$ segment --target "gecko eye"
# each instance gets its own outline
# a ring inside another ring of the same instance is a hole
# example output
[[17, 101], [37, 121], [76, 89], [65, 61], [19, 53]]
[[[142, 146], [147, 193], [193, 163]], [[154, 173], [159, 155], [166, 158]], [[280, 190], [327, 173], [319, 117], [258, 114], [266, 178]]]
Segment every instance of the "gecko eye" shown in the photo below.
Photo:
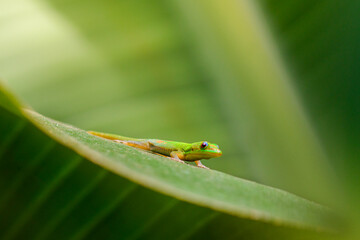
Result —
[[208, 147], [208, 143], [206, 141], [201, 144], [201, 149], [206, 149]]

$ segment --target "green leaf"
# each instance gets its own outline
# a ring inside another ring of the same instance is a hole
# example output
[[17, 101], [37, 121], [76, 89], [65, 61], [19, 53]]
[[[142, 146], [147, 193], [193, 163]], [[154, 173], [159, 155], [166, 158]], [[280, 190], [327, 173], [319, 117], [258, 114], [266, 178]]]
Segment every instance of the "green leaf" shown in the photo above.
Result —
[[327, 203], [339, 195], [328, 165], [328, 161], [292, 85], [292, 79], [274, 44], [261, 11], [251, 0], [222, 2], [216, 1], [127, 1], [85, 2], [80, 0], [68, 1], [56, 1], [13, 0], [0, 3], [4, 13], [4, 32], [0, 48], [0, 71], [12, 89], [37, 111], [48, 116], [80, 127], [144, 138], [161, 138], [192, 142], [204, 139], [218, 143], [227, 154], [223, 156], [224, 162], [212, 161], [209, 165], [230, 174], [248, 178], [295, 193], [310, 199]]
[[88, 239], [110, 238], [131, 239], [140, 237], [162, 239], [207, 237], [216, 239], [220, 237], [224, 239], [240, 236], [255, 236], [259, 238], [285, 237], [296, 236], [300, 232], [309, 238], [323, 236], [317, 230], [330, 230], [332, 226], [328, 218], [329, 211], [324, 207], [286, 192], [249, 181], [237, 178], [214, 170], [205, 170], [186, 164], [181, 164], [163, 157], [90, 135], [81, 129], [52, 120], [30, 110], [23, 110], [24, 119], [8, 110], [17, 106], [1, 92], [1, 99], [8, 99], [0, 103], [0, 150], [0, 205], [0, 235], [2, 239], [23, 238], [77, 239], [84, 238]]
[[[349, 219], [355, 231], [360, 228], [359, 182], [360, 162], [360, 124], [359, 98], [360, 90], [359, 45], [360, 41], [359, 14], [360, 1], [265, 0], [187, 1], [160, 0], [112, 1], [55, 0], [50, 1], [26, 0], [2, 0], [0, 4], [0, 75], [17, 95], [38, 112], [57, 120], [82, 128], [144, 138], [170, 139], [191, 142], [205, 139], [219, 144], [225, 153], [220, 160], [208, 161], [205, 165], [220, 171], [282, 189], [322, 204], [334, 206]], [[14, 101], [0, 95], [0, 105], [20, 118], [16, 126], [10, 121], [2, 124], [0, 154], [5, 152], [27, 124]], [[223, 229], [227, 229], [215, 221]]]

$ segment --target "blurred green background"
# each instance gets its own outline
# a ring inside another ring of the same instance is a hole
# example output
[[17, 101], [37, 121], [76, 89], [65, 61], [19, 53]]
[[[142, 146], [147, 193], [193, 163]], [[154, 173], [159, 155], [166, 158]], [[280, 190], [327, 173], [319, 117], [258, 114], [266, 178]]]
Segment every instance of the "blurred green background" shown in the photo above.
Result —
[[0, 77], [23, 101], [41, 114], [83, 128], [142, 138], [155, 138], [191, 142], [205, 140], [218, 143], [223, 151], [223, 157], [203, 162], [211, 168], [279, 188], [350, 213], [355, 219], [359, 219], [360, 125], [360, 80], [359, 56], [360, 52], [359, 1], [261, 0], [256, 1], [174, 0], [136, 1], [116, 0], [97, 1], [71, 0], [1, 0], [0, 8]]

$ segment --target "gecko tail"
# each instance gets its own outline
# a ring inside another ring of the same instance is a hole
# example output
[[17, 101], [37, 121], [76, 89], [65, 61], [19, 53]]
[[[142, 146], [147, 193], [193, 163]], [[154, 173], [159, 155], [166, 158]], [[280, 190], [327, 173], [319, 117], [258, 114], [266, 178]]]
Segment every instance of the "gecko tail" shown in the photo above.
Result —
[[93, 131], [87, 131], [87, 133], [100, 137], [111, 140], [129, 141], [135, 141], [139, 139], [125, 137], [118, 135], [105, 133]]
[[126, 144], [125, 145], [150, 151], [150, 146], [147, 140], [143, 139], [138, 139], [125, 137], [113, 134], [101, 133], [102, 132], [87, 131], [87, 133], [103, 138], [124, 144]]

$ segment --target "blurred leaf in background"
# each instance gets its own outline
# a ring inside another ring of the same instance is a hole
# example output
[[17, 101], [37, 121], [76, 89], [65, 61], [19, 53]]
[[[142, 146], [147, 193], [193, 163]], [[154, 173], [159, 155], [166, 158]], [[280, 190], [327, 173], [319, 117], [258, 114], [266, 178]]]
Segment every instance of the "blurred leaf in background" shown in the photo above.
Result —
[[40, 113], [85, 129], [117, 133], [126, 136], [167, 139], [191, 142], [206, 139], [219, 144], [224, 153], [223, 158], [207, 161], [208, 166], [227, 173], [256, 180], [350, 212], [358, 220], [360, 192], [358, 187], [360, 128], [359, 96], [360, 54], [359, 1], [286, 1], [282, 0], [196, 1], [150, 1], [138, 0], [134, 1], [4, 0], [0, 4], [0, 75], [18, 96]]

